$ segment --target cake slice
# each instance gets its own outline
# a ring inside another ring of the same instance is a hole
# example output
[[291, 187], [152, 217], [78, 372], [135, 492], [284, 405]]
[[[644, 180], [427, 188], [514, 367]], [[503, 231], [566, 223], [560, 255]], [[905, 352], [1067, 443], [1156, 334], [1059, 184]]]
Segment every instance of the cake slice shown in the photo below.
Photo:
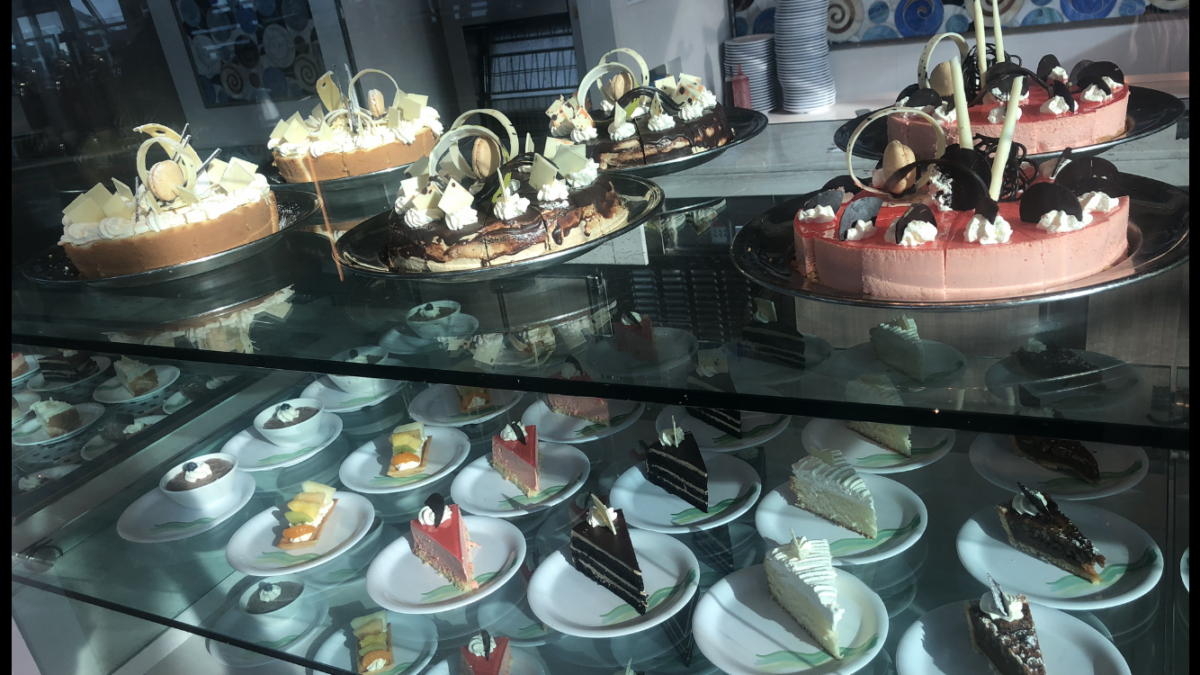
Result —
[[392, 643], [391, 627], [387, 620], [387, 611], [382, 611], [353, 619], [350, 624], [356, 641], [355, 661], [358, 665], [358, 673], [365, 675], [385, 670], [395, 665]]
[[[716, 392], [736, 393], [736, 388], [728, 370], [728, 363], [723, 351], [716, 349], [703, 351], [698, 354], [698, 365], [696, 371], [688, 375], [686, 381], [689, 387]], [[686, 410], [690, 415], [723, 433], [739, 439], [743, 438], [741, 411], [736, 410], [705, 408], [686, 406]]]
[[1098, 462], [1089, 450], [1081, 443], [1077, 441], [1025, 436], [1011, 436], [1013, 450], [1019, 455], [1047, 469], [1071, 473], [1085, 482], [1093, 484], [1098, 482], [1100, 478]]
[[81, 425], [81, 418], [75, 407], [67, 403], [51, 399], [34, 403], [31, 407], [39, 424], [43, 427], [50, 438], [56, 438], [76, 429]]
[[1005, 593], [989, 574], [992, 587], [981, 599], [968, 602], [964, 605], [972, 647], [987, 659], [993, 670], [1001, 675], [1046, 675], [1043, 655], [1027, 597], [1023, 594], [1013, 595]]
[[481, 387], [455, 385], [455, 390], [460, 402], [460, 411], [463, 413], [479, 412], [493, 406], [493, 401], [491, 393], [488, 389]]
[[460, 660], [459, 675], [507, 675], [510, 671], [513, 658], [508, 637], [492, 637], [486, 630], [482, 630], [472, 638], [469, 644], [460, 648], [461, 659]]
[[755, 298], [753, 302], [754, 308], [751, 321], [742, 327], [742, 342], [747, 346], [747, 354], [750, 358], [794, 369], [801, 369], [805, 367], [805, 344], [803, 335], [793, 326], [778, 319], [773, 301], [763, 298]]
[[691, 433], [678, 428], [672, 418], [672, 428], [664, 430], [659, 439], [650, 445], [646, 453], [647, 463], [647, 479], [667, 492], [680, 498], [704, 512], [708, 512], [708, 495], [709, 474], [698, 445]]
[[838, 660], [842, 659], [837, 624], [845, 611], [838, 605], [838, 594], [835, 586], [836, 578], [828, 541], [797, 539], [793, 532], [791, 541], [768, 551], [764, 559], [764, 565], [769, 590], [774, 601], [778, 604], [809, 633], [822, 649]]
[[627, 603], [641, 616], [649, 609], [642, 574], [622, 511], [609, 508], [592, 494], [592, 504], [587, 517], [574, 526], [571, 531], [569, 547], [573, 566], [590, 579], [615, 594], [618, 598]]
[[39, 360], [39, 367], [44, 378], [49, 381], [66, 382], [75, 382], [96, 374], [99, 370], [97, 363], [85, 354], [75, 350], [64, 349], [55, 351]]
[[[553, 412], [598, 424], [608, 425], [610, 420], [610, 413], [608, 401], [602, 398], [586, 397], [576, 397], [557, 394], [548, 394], [546, 401], [547, 407]], [[554, 379], [564, 379], [583, 382], [591, 382], [592, 378], [585, 373], [579, 363], [574, 357], [568, 356], [559, 373]]]
[[621, 315], [620, 319], [615, 326], [615, 337], [618, 351], [629, 355], [636, 360], [646, 362], [653, 362], [658, 360], [653, 331], [653, 326], [650, 318], [633, 311], [627, 311]]
[[[846, 384], [845, 399], [850, 402], [880, 405], [900, 406], [904, 405], [899, 393], [886, 375], [867, 373]], [[908, 457], [912, 457], [911, 426], [859, 421], [848, 421], [847, 427], [887, 449]]]
[[1012, 353], [1020, 367], [1029, 375], [1042, 380], [1048, 380], [1059, 389], [1069, 389], [1093, 386], [1102, 386], [1102, 373], [1097, 366], [1084, 360], [1073, 350], [1060, 347], [1054, 344], [1046, 344], [1031, 337], [1027, 343]]
[[11, 403], [12, 421], [14, 422], [18, 419], [24, 416], [24, 412], [20, 410], [20, 405], [17, 399], [13, 395], [11, 398]]
[[30, 371], [30, 367], [26, 358], [22, 353], [12, 353], [12, 378], [14, 379]]
[[328, 521], [330, 514], [335, 507], [338, 500], [333, 497], [336, 491], [333, 487], [311, 481], [305, 481], [302, 485], [302, 490], [287, 506], [288, 510], [283, 514], [290, 526], [282, 531], [278, 549], [291, 550], [315, 546], [318, 542], [324, 526]]
[[391, 456], [386, 471], [386, 475], [397, 478], [417, 475], [425, 469], [432, 438], [424, 433], [424, 424], [418, 421], [409, 424], [396, 427], [390, 436], [391, 450]]
[[479, 585], [474, 578], [474, 571], [471, 559], [471, 547], [478, 545], [470, 541], [468, 532], [457, 505], [446, 506], [443, 498], [439, 493], [433, 493], [420, 511], [417, 519], [411, 521], [412, 546], [415, 554], [458, 588], [464, 591], [477, 589]]
[[539, 473], [540, 466], [537, 430], [535, 424], [526, 427], [518, 422], [511, 422], [502, 429], [500, 435], [492, 437], [492, 467], [507, 480], [517, 486], [526, 496], [531, 497], [540, 492]]
[[1017, 483], [1021, 491], [1011, 499], [995, 507], [1011, 545], [1015, 548], [1087, 580], [1094, 584], [1100, 583], [1101, 577], [1096, 568], [1104, 566], [1106, 561], [1092, 542], [1059, 508], [1057, 504], [1050, 496]]
[[113, 365], [119, 382], [126, 389], [135, 396], [140, 396], [150, 392], [158, 386], [158, 378], [157, 373], [153, 367], [147, 364], [122, 356], [120, 360]]
[[870, 329], [870, 342], [879, 361], [918, 381], [924, 381], [928, 374], [924, 348], [918, 333], [916, 322], [903, 315], [893, 320], [880, 324]]
[[796, 497], [796, 506], [870, 539], [875, 539], [877, 535], [877, 521], [873, 498], [864, 481], [837, 449], [815, 450], [792, 465], [791, 487]]

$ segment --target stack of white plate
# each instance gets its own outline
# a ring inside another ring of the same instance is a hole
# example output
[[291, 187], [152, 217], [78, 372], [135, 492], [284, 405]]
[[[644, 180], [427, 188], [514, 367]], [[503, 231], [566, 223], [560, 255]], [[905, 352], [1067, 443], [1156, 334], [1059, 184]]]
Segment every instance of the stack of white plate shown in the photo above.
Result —
[[776, 65], [782, 92], [782, 107], [789, 112], [815, 112], [834, 104], [836, 96], [835, 86], [829, 65], [829, 50], [827, 30], [829, 0], [778, 0], [774, 24]]
[[775, 54], [773, 49], [774, 34], [755, 34], [735, 38], [724, 42], [724, 73], [727, 80], [737, 74], [739, 66], [748, 79], [751, 97], [751, 108], [763, 112], [769, 112], [775, 108], [778, 100], [776, 80]]

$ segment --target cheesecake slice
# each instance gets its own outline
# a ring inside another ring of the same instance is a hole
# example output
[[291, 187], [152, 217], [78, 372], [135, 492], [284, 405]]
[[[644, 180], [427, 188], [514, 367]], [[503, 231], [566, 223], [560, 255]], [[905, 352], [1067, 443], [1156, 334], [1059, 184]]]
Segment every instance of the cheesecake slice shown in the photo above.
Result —
[[63, 435], [78, 428], [82, 422], [79, 414], [75, 407], [67, 403], [51, 399], [34, 403], [31, 407], [37, 420], [50, 438], [55, 438]]
[[382, 611], [353, 619], [351, 625], [356, 644], [355, 661], [358, 665], [358, 672], [363, 675], [384, 671], [395, 665], [392, 643], [391, 627], [387, 620], [387, 611]]
[[508, 675], [511, 668], [513, 657], [509, 639], [504, 637], [492, 637], [486, 630], [482, 630], [471, 638], [469, 644], [460, 648], [460, 660], [459, 675]]
[[709, 474], [703, 457], [693, 435], [678, 428], [672, 419], [672, 428], [664, 430], [659, 439], [649, 446], [646, 454], [647, 462], [647, 480], [706, 513], [709, 508]]
[[156, 370], [150, 365], [122, 356], [120, 360], [115, 363], [114, 367], [118, 380], [123, 387], [135, 396], [141, 396], [155, 389], [158, 385], [158, 378]]
[[1046, 675], [1043, 656], [1027, 597], [1023, 594], [1011, 595], [1004, 592], [995, 581], [991, 580], [992, 588], [979, 599], [968, 602], [964, 605], [972, 647], [987, 659], [993, 670], [1001, 675]]
[[1096, 584], [1102, 580], [1096, 567], [1104, 567], [1106, 560], [1092, 542], [1059, 508], [1058, 504], [1047, 494], [1027, 488], [1018, 482], [1021, 491], [1011, 499], [995, 507], [1010, 544], [1015, 548]]
[[465, 591], [477, 589], [471, 557], [471, 547], [478, 545], [470, 541], [469, 534], [457, 505], [446, 505], [442, 496], [433, 492], [420, 511], [417, 519], [411, 521], [412, 546], [415, 554], [458, 588]]
[[[846, 384], [845, 395], [846, 400], [851, 402], [902, 407], [904, 404], [899, 393], [886, 375], [867, 373]], [[887, 449], [908, 457], [912, 457], [911, 426], [859, 421], [848, 421], [847, 427]]]
[[809, 633], [822, 649], [838, 660], [842, 659], [837, 624], [845, 611], [839, 606], [836, 586], [836, 573], [834, 569], [828, 541], [797, 539], [793, 532], [792, 541], [768, 551], [764, 559], [764, 564], [769, 590], [774, 601], [778, 604]]
[[878, 360], [918, 381], [924, 381], [928, 375], [926, 355], [918, 331], [916, 322], [904, 315], [891, 321], [883, 323], [870, 329], [870, 342]]
[[391, 454], [386, 472], [389, 477], [406, 477], [416, 475], [422, 472], [426, 468], [432, 438], [424, 433], [424, 424], [418, 421], [409, 424], [396, 427], [390, 436]]
[[518, 487], [525, 495], [530, 497], [539, 493], [541, 489], [539, 479], [540, 465], [537, 429], [535, 425], [525, 426], [517, 422], [511, 422], [502, 429], [500, 435], [492, 437], [492, 449], [491, 466], [508, 481]]
[[816, 450], [792, 465], [791, 487], [796, 497], [796, 506], [870, 539], [875, 539], [877, 535], [877, 521], [873, 498], [865, 483], [838, 449]]
[[596, 583], [612, 592], [616, 597], [630, 605], [640, 616], [648, 610], [648, 601], [644, 586], [642, 573], [622, 511], [609, 508], [593, 495], [588, 515], [571, 529], [569, 547], [572, 564], [577, 570]]
[[1047, 469], [1069, 473], [1088, 483], [1097, 483], [1101, 477], [1097, 460], [1087, 448], [1078, 441], [1026, 436], [1011, 436], [1013, 450], [1019, 455]]

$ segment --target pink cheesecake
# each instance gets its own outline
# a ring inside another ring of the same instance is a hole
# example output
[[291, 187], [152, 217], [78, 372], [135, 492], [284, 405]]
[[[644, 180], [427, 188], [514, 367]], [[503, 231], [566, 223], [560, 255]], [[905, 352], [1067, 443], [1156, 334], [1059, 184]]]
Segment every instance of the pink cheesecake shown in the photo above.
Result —
[[[1040, 110], [1048, 98], [1048, 93], [1037, 85], [1030, 87], [1028, 100], [1021, 104], [1021, 116], [1015, 127], [1013, 141], [1024, 145], [1029, 154], [1056, 152], [1069, 147], [1078, 148], [1107, 141], [1126, 133], [1126, 116], [1129, 98], [1129, 86], [1124, 86], [1114, 91], [1111, 98], [1102, 102], [1082, 101], [1077, 87], [1072, 89], [1076, 102], [1076, 110], [1058, 115]], [[887, 118], [889, 141], [898, 140], [911, 148], [918, 159], [932, 158], [935, 152], [936, 136], [931, 124], [924, 118], [914, 114], [904, 115], [893, 115]], [[1003, 123], [989, 123], [987, 114], [1000, 103], [972, 105], [969, 110], [972, 134], [1000, 138]], [[940, 122], [947, 139], [957, 138], [957, 122]]]

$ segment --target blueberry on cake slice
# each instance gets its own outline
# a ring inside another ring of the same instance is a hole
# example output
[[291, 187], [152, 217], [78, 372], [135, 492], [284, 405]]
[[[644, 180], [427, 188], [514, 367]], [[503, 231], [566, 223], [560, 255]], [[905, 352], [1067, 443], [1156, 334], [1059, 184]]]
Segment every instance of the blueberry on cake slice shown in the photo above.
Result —
[[[698, 354], [698, 365], [696, 371], [689, 375], [686, 381], [688, 386], [707, 391], [735, 393], [736, 388], [728, 369], [728, 363], [723, 351], [716, 349], [703, 351]], [[723, 433], [738, 439], [743, 438], [741, 411], [736, 410], [705, 408], [686, 406], [686, 410], [690, 415]]]
[[[886, 375], [867, 373], [846, 384], [845, 399], [849, 402], [902, 407], [904, 404], [898, 391]], [[908, 457], [912, 457], [911, 430], [910, 426], [858, 421], [848, 421], [847, 427], [887, 449]]]
[[432, 437], [426, 435], [424, 431], [424, 424], [418, 421], [408, 424], [399, 426], [394, 429], [390, 437], [391, 455], [386, 472], [389, 477], [406, 477], [416, 475], [422, 472], [426, 468]]
[[870, 342], [879, 361], [918, 381], [924, 381], [929, 375], [925, 351], [914, 320], [903, 315], [893, 320], [880, 324], [870, 329]]
[[837, 624], [845, 611], [838, 605], [838, 593], [835, 585], [836, 577], [828, 541], [797, 538], [793, 532], [792, 540], [767, 552], [764, 562], [768, 586], [773, 600], [778, 604], [809, 633], [822, 649], [838, 660], [842, 659]]
[[794, 326], [779, 320], [774, 303], [767, 298], [754, 298], [752, 320], [742, 327], [742, 342], [746, 345], [748, 357], [758, 360], [792, 369], [801, 369], [805, 367], [805, 344], [803, 336]]
[[156, 370], [150, 365], [122, 356], [120, 360], [113, 365], [119, 382], [127, 390], [135, 396], [140, 396], [148, 393], [158, 387], [158, 378]]
[[991, 587], [980, 599], [967, 602], [964, 607], [973, 648], [986, 658], [993, 670], [1001, 675], [1046, 675], [1044, 661], [1036, 629], [1027, 597], [1022, 594], [1012, 595], [1004, 592], [996, 581], [989, 576]]
[[1090, 484], [1096, 484], [1101, 477], [1097, 459], [1083, 444], [1078, 441], [1026, 436], [1011, 436], [1013, 450], [1019, 455], [1047, 469], [1069, 473]]
[[1106, 560], [1093, 543], [1059, 508], [1058, 504], [1048, 495], [1018, 483], [1020, 490], [1013, 498], [995, 507], [1011, 545], [1019, 550], [1096, 584], [1102, 580], [1096, 567], [1104, 567]]
[[796, 506], [870, 539], [875, 539], [877, 535], [877, 521], [873, 498], [865, 483], [838, 449], [814, 450], [807, 456], [792, 465], [791, 487], [796, 497]]
[[353, 619], [351, 625], [356, 644], [355, 661], [358, 665], [358, 672], [362, 675], [385, 671], [395, 664], [392, 646], [391, 626], [387, 619], [387, 611], [381, 611]]
[[43, 427], [50, 438], [56, 438], [76, 429], [81, 425], [81, 418], [75, 407], [67, 403], [51, 399], [34, 403], [31, 407], [39, 424]]
[[706, 513], [709, 508], [709, 474], [698, 445], [692, 434], [677, 427], [673, 418], [672, 427], [663, 431], [659, 439], [647, 449], [647, 480]]
[[627, 603], [641, 616], [648, 610], [648, 599], [645, 591], [642, 572], [622, 511], [608, 507], [592, 494], [592, 503], [587, 516], [573, 527], [570, 534], [570, 551], [572, 564], [577, 570]]

